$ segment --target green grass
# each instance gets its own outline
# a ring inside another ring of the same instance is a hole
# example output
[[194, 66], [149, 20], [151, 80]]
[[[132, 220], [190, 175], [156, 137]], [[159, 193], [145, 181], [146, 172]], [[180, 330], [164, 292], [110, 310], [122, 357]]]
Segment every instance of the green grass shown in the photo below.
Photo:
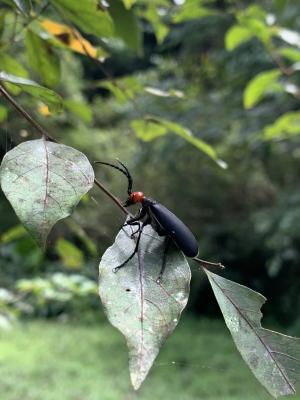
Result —
[[[271, 398], [251, 374], [234, 347], [230, 336], [221, 321], [199, 320], [184, 317], [173, 335], [164, 346], [148, 377], [140, 390], [135, 394], [130, 385], [125, 342], [120, 334], [105, 322], [86, 326], [83, 322], [77, 323], [34, 322], [19, 325], [9, 332], [0, 332], [0, 400], [129, 400], [133, 399], [150, 400], [192, 400], [205, 399], [232, 400], [267, 400]], [[298, 395], [289, 399], [300, 399]]]

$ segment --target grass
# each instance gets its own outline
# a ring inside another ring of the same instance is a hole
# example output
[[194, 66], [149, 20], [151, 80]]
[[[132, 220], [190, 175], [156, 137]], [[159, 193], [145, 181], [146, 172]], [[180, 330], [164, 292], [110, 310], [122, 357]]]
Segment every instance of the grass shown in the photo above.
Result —
[[[135, 393], [130, 386], [125, 343], [121, 335], [106, 322], [86, 326], [83, 322], [74, 323], [40, 322], [21, 323], [13, 330], [6, 332], [0, 332], [0, 400], [112, 400], [153, 400], [157, 399], [176, 400], [216, 399], [221, 400], [270, 400], [271, 398], [255, 379], [237, 352], [222, 321], [200, 320], [184, 317], [176, 331], [164, 346], [148, 377], [139, 391]], [[300, 396], [290, 396], [291, 400], [300, 399]]]

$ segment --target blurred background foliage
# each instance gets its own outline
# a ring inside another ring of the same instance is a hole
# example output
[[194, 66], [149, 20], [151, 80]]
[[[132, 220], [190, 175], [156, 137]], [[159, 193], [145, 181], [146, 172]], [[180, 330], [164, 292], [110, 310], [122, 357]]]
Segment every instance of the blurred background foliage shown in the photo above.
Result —
[[[31, 1], [1, 0], [0, 5], [0, 78], [11, 93], [56, 139], [85, 153], [92, 160], [112, 161], [117, 157], [128, 166], [134, 178], [135, 188], [158, 200], [178, 215], [192, 230], [199, 239], [201, 258], [221, 262], [227, 266], [225, 276], [262, 293], [270, 300], [264, 308], [270, 318], [280, 324], [300, 326], [298, 312], [300, 305], [300, 192], [299, 181], [300, 163], [299, 136], [300, 132], [299, 89], [300, 49], [300, 2], [284, 0], [267, 1], [201, 0], [120, 0], [75, 2], [70, 0]], [[89, 195], [84, 197], [71, 218], [59, 223], [50, 235], [47, 253], [43, 254], [19, 223], [4, 195], [0, 192], [0, 325], [6, 325], [17, 316], [84, 316], [100, 309], [97, 294], [97, 268], [101, 255], [111, 243], [124, 217], [104, 193], [94, 189]], [[1, 98], [0, 103], [0, 156], [22, 141], [38, 138], [38, 133]], [[195, 314], [217, 315], [217, 307], [206, 281], [194, 265], [189, 311]], [[96, 177], [123, 200], [126, 195], [126, 183], [123, 177], [108, 168], [96, 166]]]

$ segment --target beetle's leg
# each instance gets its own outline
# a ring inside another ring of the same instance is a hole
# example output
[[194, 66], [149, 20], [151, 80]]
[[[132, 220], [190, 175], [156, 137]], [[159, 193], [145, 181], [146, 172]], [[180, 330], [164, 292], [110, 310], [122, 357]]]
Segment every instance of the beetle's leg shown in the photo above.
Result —
[[145, 225], [149, 224], [148, 218], [147, 220], [143, 222], [139, 229], [139, 233], [134, 250], [132, 254], [121, 264], [118, 266], [114, 268], [113, 267], [113, 272], [115, 272], [115, 273], [120, 269], [124, 267], [134, 256], [137, 253], [141, 237], [142, 232], [145, 226]]
[[163, 274], [166, 266], [166, 261], [167, 253], [169, 249], [172, 242], [172, 240], [170, 236], [166, 236], [164, 246], [164, 250], [163, 254], [162, 263], [161, 269], [158, 277], [156, 281], [158, 283], [160, 283], [162, 279]]

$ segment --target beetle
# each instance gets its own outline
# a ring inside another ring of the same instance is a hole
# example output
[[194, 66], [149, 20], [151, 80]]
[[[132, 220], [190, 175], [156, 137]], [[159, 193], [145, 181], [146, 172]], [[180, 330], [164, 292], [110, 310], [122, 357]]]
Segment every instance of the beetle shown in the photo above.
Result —
[[165, 269], [167, 252], [172, 242], [181, 250], [184, 255], [195, 260], [205, 266], [217, 266], [224, 269], [224, 266], [220, 263], [215, 263], [199, 259], [197, 256], [199, 252], [199, 248], [197, 240], [189, 228], [173, 213], [164, 206], [155, 200], [145, 196], [144, 192], [138, 191], [132, 191], [133, 181], [132, 177], [128, 169], [121, 161], [117, 160], [121, 167], [110, 163], [98, 161], [94, 162], [100, 164], [109, 166], [116, 169], [121, 172], [127, 177], [128, 183], [127, 191], [128, 197], [122, 206], [127, 207], [140, 203], [141, 207], [136, 216], [130, 218], [123, 226], [138, 226], [138, 230], [131, 235], [132, 239], [138, 233], [134, 250], [130, 256], [121, 264], [114, 268], [113, 271], [116, 272], [127, 264], [134, 256], [138, 251], [140, 241], [143, 230], [145, 226], [150, 224], [159, 236], [165, 236], [165, 245], [160, 273], [157, 279], [157, 283], [160, 283]]

